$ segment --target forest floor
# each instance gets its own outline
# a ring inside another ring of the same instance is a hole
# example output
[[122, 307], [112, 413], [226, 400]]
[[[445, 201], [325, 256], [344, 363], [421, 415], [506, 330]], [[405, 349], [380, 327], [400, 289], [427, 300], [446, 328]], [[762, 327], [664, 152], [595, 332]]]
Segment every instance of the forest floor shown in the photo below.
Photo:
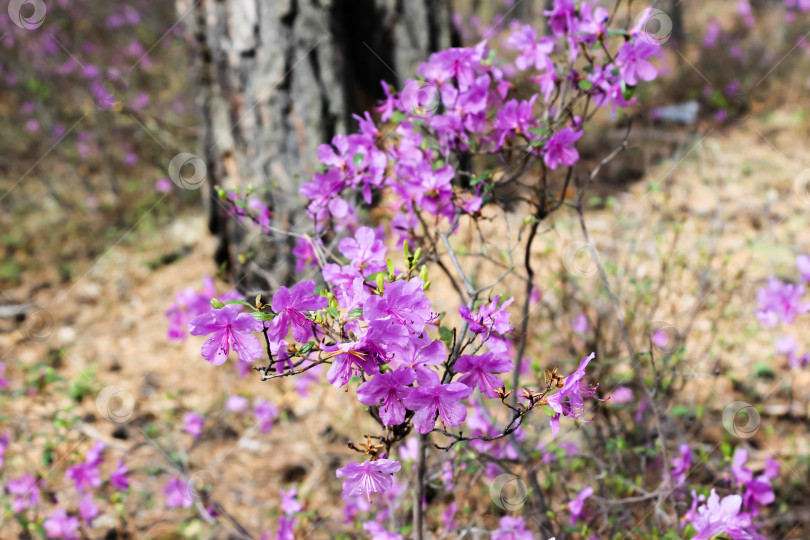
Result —
[[[0, 344], [9, 377], [31, 380], [43, 366], [50, 366], [75, 389], [76, 399], [49, 393], [46, 400], [8, 400], [4, 415], [27, 419], [18, 429], [33, 433], [49, 430], [34, 424], [51, 421], [50, 411], [73, 408], [84, 417], [77, 429], [87, 437], [104, 439], [114, 449], [139, 455], [145, 466], [138, 479], [159, 492], [163, 481], [149, 476], [149, 467], [160, 467], [156, 447], [186, 457], [192, 470], [203, 471], [220, 500], [245, 526], [260, 527], [261, 517], [274, 514], [277, 487], [298, 481], [300, 497], [319, 509], [317, 514], [338, 525], [342, 510], [339, 494], [319, 489], [325, 484], [334, 485], [334, 466], [349, 456], [346, 440], [359, 438], [358, 426], [368, 425], [345, 394], [322, 388], [302, 399], [288, 380], [261, 383], [256, 375], [239, 379], [233, 369], [214, 368], [198, 355], [202, 339], [191, 337], [184, 342], [168, 341], [166, 312], [177, 292], [189, 286], [199, 289], [204, 275], [215, 275], [214, 243], [198, 210], [186, 208], [174, 216], [167, 200], [159, 202], [164, 216], [152, 224], [119, 231], [98, 250], [75, 249], [68, 261], [40, 248], [13, 256], [37, 260], [16, 262], [27, 270], [2, 291], [2, 303], [33, 303], [41, 309], [12, 329], [10, 320], [4, 320]], [[709, 249], [740, 284], [718, 315], [691, 318], [687, 362], [693, 372], [693, 381], [673, 408], [705, 401], [715, 420], [729, 403], [738, 400], [754, 403], [762, 412], [763, 432], [748, 443], [755, 448], [752, 463], [763, 463], [765, 455], [781, 458], [783, 476], [802, 484], [798, 458], [809, 453], [810, 373], [791, 369], [773, 353], [773, 335], [759, 330], [753, 313], [756, 290], [769, 275], [795, 276], [795, 253], [810, 253], [810, 199], [794, 190], [794, 181], [804, 167], [804, 128], [798, 111], [780, 111], [734, 130], [707, 129], [690, 140], [675, 156], [649, 167], [643, 179], [616, 197], [609, 207], [588, 213], [587, 220], [601, 257], [633, 269], [615, 272], [616, 285], [625, 277], [656, 273], [655, 234], [643, 235], [677, 214], [683, 225], [682, 237], [672, 255], [684, 264], [657, 292], [667, 303], [656, 312], [677, 327], [702, 300], [698, 292], [702, 273], [714, 271], [697, 255]], [[234, 393], [274, 401], [283, 412], [278, 427], [263, 435], [247, 420], [225, 415], [224, 400]], [[581, 238], [570, 216], [561, 216], [545, 237], [546, 247], [538, 251], [538, 263], [551, 271], [540, 273], [539, 286], [558, 275], [560, 249], [567, 240]], [[99, 390], [110, 385], [124, 387], [134, 398], [134, 415], [124, 429], [101, 418], [94, 399]], [[181, 432], [163, 433], [155, 427], [168, 420], [175, 422], [188, 410], [205, 412], [211, 419], [197, 443]], [[140, 534], [158, 536], [177, 525], [158, 503], [146, 507], [143, 523], [158, 523]], [[704, 421], [702, 441], [722, 441], [721, 423]], [[34, 463], [46, 449], [40, 440], [25, 449]], [[545, 323], [538, 314], [537, 331], [550, 331], [566, 319]], [[133, 450], [128, 442], [141, 434], [152, 443]], [[563, 359], [565, 348], [529, 352]], [[75, 445], [56, 448], [57, 459], [67, 459]], [[735, 383], [712, 375], [718, 368], [731, 373]], [[555, 294], [545, 294], [542, 303], [553, 311]], [[68, 262], [73, 270], [69, 279], [60, 270]]]

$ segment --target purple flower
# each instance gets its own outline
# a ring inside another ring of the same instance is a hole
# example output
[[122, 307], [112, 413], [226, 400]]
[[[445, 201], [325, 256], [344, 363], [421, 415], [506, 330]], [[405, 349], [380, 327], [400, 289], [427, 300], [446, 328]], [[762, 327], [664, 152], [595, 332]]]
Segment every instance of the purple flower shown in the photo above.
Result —
[[299, 501], [296, 499], [297, 495], [297, 488], [294, 487], [287, 491], [281, 490], [279, 491], [281, 498], [281, 503], [280, 507], [283, 513], [290, 516], [294, 515], [301, 511], [302, 507]]
[[128, 469], [124, 463], [119, 460], [116, 469], [110, 474], [110, 484], [118, 490], [121, 491], [126, 491], [129, 486], [129, 480], [127, 476]]
[[[728, 495], [721, 500], [713, 488], [706, 504], [687, 514], [686, 518], [690, 521], [697, 533], [693, 540], [707, 540], [722, 533], [729, 535], [734, 540], [744, 540], [756, 538], [749, 532], [752, 522], [750, 514], [740, 512], [743, 498], [739, 495]], [[697, 502], [697, 495], [693, 491], [693, 508]]]
[[647, 59], [658, 52], [660, 46], [642, 40], [633, 42], [627, 42], [622, 45], [617, 53], [616, 62], [620, 69], [620, 75], [627, 85], [632, 86], [636, 86], [639, 79], [649, 82], [653, 80], [657, 75], [657, 70]]
[[68, 468], [65, 474], [66, 478], [73, 480], [76, 490], [83, 493], [89, 488], [97, 488], [102, 484], [97, 466], [86, 463], [81, 463]]
[[292, 325], [292, 338], [301, 343], [307, 343], [313, 336], [312, 328], [314, 324], [305, 313], [322, 309], [329, 305], [326, 297], [316, 293], [316, 285], [314, 281], [310, 280], [298, 284], [289, 289], [282, 285], [274, 295], [271, 306], [276, 315], [268, 325], [268, 336], [271, 341], [280, 341], [286, 336]]
[[504, 335], [511, 331], [511, 327], [509, 322], [510, 314], [505, 310], [514, 300], [514, 296], [503, 303], [499, 309], [498, 302], [501, 295], [496, 295], [489, 305], [485, 304], [480, 307], [477, 313], [473, 314], [469, 307], [465, 306], [459, 306], [459, 313], [464, 320], [468, 322], [470, 331], [476, 333], [493, 332], [497, 334]]
[[675, 486], [680, 486], [686, 481], [688, 470], [691, 465], [693, 458], [691, 450], [688, 444], [683, 444], [679, 446], [679, 456], [675, 457], [671, 460], [672, 470], [672, 475], [675, 481]]
[[473, 389], [462, 383], [456, 382], [445, 385], [439, 383], [438, 374], [431, 386], [420, 386], [412, 390], [403, 402], [407, 408], [416, 412], [413, 419], [414, 425], [419, 433], [426, 434], [434, 429], [437, 412], [444, 427], [449, 426], [453, 427], [461, 425], [464, 421], [467, 413], [466, 407], [459, 401], [468, 397], [472, 394]]
[[382, 403], [379, 413], [384, 425], [389, 426], [403, 424], [406, 412], [402, 400], [408, 395], [411, 390], [408, 386], [414, 382], [415, 378], [413, 371], [407, 370], [400, 370], [377, 375], [360, 386], [357, 391], [358, 398], [361, 403], [372, 406]]
[[575, 17], [576, 19], [575, 11], [576, 7], [575, 0], [554, 0], [551, 10], [543, 12], [548, 18], [549, 26], [555, 35], [560, 36], [566, 33], [572, 28]]
[[533, 540], [534, 536], [526, 527], [525, 518], [518, 516], [514, 517], [508, 516], [502, 516], [499, 521], [499, 528], [493, 531], [491, 536], [492, 540]]
[[359, 373], [361, 369], [370, 376], [379, 372], [379, 366], [388, 362], [395, 354], [404, 352], [404, 347], [410, 337], [408, 330], [402, 325], [394, 324], [388, 320], [379, 321], [375, 320], [370, 323], [367, 328], [360, 331], [360, 335], [356, 341], [336, 344], [332, 346], [323, 346], [322, 350], [332, 359], [332, 364], [327, 373], [327, 379], [336, 389], [346, 385], [353, 373]]
[[189, 331], [192, 335], [207, 335], [211, 334], [203, 345], [201, 350], [203, 358], [215, 365], [221, 365], [226, 361], [231, 348], [238, 354], [240, 360], [244, 362], [250, 362], [259, 358], [263, 355], [263, 350], [257, 338], [251, 332], [261, 331], [263, 327], [262, 323], [249, 314], [239, 313], [232, 309], [224, 308], [197, 315], [188, 325]]
[[441, 365], [445, 360], [447, 355], [444, 343], [439, 340], [431, 341], [428, 339], [421, 340], [417, 338], [410, 341], [406, 351], [390, 362], [390, 367], [397, 369], [407, 368], [414, 372], [417, 381], [421, 386], [430, 385], [436, 372], [429, 367]]
[[88, 526], [92, 527], [92, 522], [99, 514], [98, 506], [94, 503], [92, 494], [88, 493], [79, 500], [79, 509], [80, 515], [83, 521], [88, 524]]
[[260, 431], [264, 434], [269, 432], [274, 425], [274, 420], [278, 418], [279, 414], [277, 407], [271, 402], [258, 399], [254, 407], [254, 412], [257, 424], [260, 426]]
[[365, 301], [364, 312], [364, 317], [369, 320], [379, 320], [390, 317], [398, 324], [404, 325], [415, 335], [421, 334], [426, 324], [431, 318], [431, 302], [425, 297], [423, 289], [423, 281], [417, 277], [408, 281], [400, 280], [387, 284], [382, 296], [372, 295]]
[[595, 357], [595, 353], [583, 358], [577, 370], [571, 375], [566, 377], [564, 385], [554, 394], [548, 398], [548, 404], [556, 414], [550, 421], [553, 437], [559, 432], [559, 419], [562, 414], [577, 420], [581, 420], [580, 416], [584, 410], [584, 398], [595, 397], [595, 392], [598, 385], [591, 386], [583, 382], [585, 375], [585, 370], [589, 362]]
[[76, 534], [79, 528], [79, 522], [78, 518], [68, 515], [64, 509], [58, 508], [44, 521], [43, 526], [45, 530], [47, 538], [61, 538], [65, 540], [74, 540], [80, 537]]
[[528, 130], [536, 125], [532, 109], [534, 103], [538, 95], [534, 95], [529, 101], [523, 100], [519, 102], [515, 99], [509, 100], [503, 107], [498, 109], [496, 119], [493, 125], [494, 130], [497, 135], [496, 146], [498, 148], [502, 147], [507, 136], [512, 135], [522, 135], [531, 139], [534, 135]]
[[732, 474], [736, 483], [743, 485], [749, 482], [753, 479], [753, 472], [744, 466], [744, 465], [748, 458], [748, 452], [742, 448], [738, 448], [733, 455], [731, 467]]
[[361, 227], [355, 234], [354, 238], [342, 238], [337, 246], [341, 253], [351, 261], [352, 266], [362, 271], [367, 268], [372, 273], [382, 269], [385, 264], [386, 247], [382, 241], [377, 239], [374, 230], [368, 227]]
[[103, 461], [103, 452], [106, 447], [105, 441], [97, 441], [94, 446], [89, 449], [85, 455], [85, 463], [91, 466], [98, 467]]
[[164, 486], [163, 492], [165, 495], [165, 503], [168, 508], [190, 508], [193, 504], [193, 500], [188, 483], [176, 477], [170, 479], [165, 487]]
[[399, 454], [400, 460], [405, 461], [417, 461], [418, 441], [416, 437], [410, 437], [405, 444], [401, 445], [398, 450]]
[[571, 327], [574, 332], [581, 334], [585, 334], [589, 333], [592, 329], [588, 321], [587, 317], [583, 312], [577, 315]]
[[592, 487], [588, 486], [581, 490], [575, 499], [568, 503], [568, 507], [571, 514], [569, 523], [572, 527], [578, 519], [584, 517], [584, 501], [591, 496], [594, 491]]
[[799, 255], [796, 259], [796, 264], [798, 269], [801, 274], [802, 280], [806, 282], [810, 282], [810, 256], [806, 255]]
[[482, 42], [474, 48], [451, 48], [431, 54], [428, 62], [421, 64], [417, 70], [418, 75], [423, 75], [426, 79], [440, 83], [456, 78], [459, 90], [464, 91], [474, 83], [477, 68], [484, 56], [486, 42]]
[[294, 540], [295, 538], [293, 528], [295, 524], [295, 519], [291, 517], [287, 516], [279, 516], [279, 529], [276, 536], [276, 540]]
[[247, 398], [237, 395], [230, 395], [226, 403], [226, 407], [229, 411], [234, 412], [241, 412], [245, 410], [248, 404]]
[[532, 67], [538, 70], [542, 70], [547, 64], [549, 55], [554, 51], [554, 41], [548, 37], [543, 37], [538, 40], [535, 28], [528, 24], [522, 26], [516, 31], [512, 33], [506, 41], [506, 45], [515, 50], [520, 51], [519, 55], [515, 61], [515, 66], [522, 71]]
[[550, 169], [556, 169], [562, 164], [569, 167], [575, 164], [579, 159], [579, 154], [574, 145], [582, 136], [582, 131], [576, 131], [569, 127], [567, 127], [554, 133], [550, 139], [545, 143], [543, 160]]
[[801, 300], [805, 293], [805, 287], [801, 285], [795, 285], [783, 283], [775, 278], [770, 278], [767, 287], [759, 289], [757, 293], [757, 301], [759, 305], [756, 314], [762, 327], [774, 327], [780, 321], [786, 324], [792, 324], [797, 316], [810, 311], [810, 303]]
[[0, 466], [4, 465], [4, 459], [5, 453], [8, 448], [10, 444], [10, 439], [8, 435], [4, 434], [0, 434]]
[[305, 268], [318, 266], [318, 260], [314, 249], [310, 241], [304, 237], [299, 237], [295, 247], [292, 249], [292, 253], [296, 261], [295, 271], [299, 273], [307, 269]]
[[4, 377], [3, 377], [6, 367], [5, 363], [0, 363], [0, 388], [4, 388], [8, 386], [8, 379]]
[[454, 371], [465, 374], [457, 381], [474, 389], [478, 387], [484, 396], [491, 398], [497, 398], [496, 388], [504, 388], [504, 383], [491, 373], [506, 373], [513, 370], [513, 365], [511, 359], [490, 352], [478, 356], [462, 355], [453, 366]]
[[346, 217], [349, 212], [348, 202], [339, 197], [339, 193], [346, 187], [346, 181], [340, 170], [336, 168], [330, 168], [326, 173], [313, 175], [313, 181], [302, 185], [300, 189], [301, 195], [311, 201], [307, 209], [310, 215], [318, 220], [326, 219], [331, 216], [340, 219]]
[[337, 478], [345, 478], [343, 485], [343, 497], [363, 495], [370, 501], [370, 493], [385, 493], [391, 489], [394, 479], [392, 475], [401, 469], [401, 464], [397, 461], [389, 459], [380, 459], [376, 461], [366, 461], [361, 464], [353, 462], [336, 471]]
[[27, 473], [18, 479], [11, 479], [8, 481], [7, 488], [10, 494], [14, 496], [12, 508], [13, 512], [17, 514], [29, 507], [35, 505], [39, 502], [39, 496], [40, 492], [36, 481], [34, 477]]
[[457, 503], [454, 501], [447, 506], [441, 517], [442, 529], [445, 533], [455, 530], [456, 526], [456, 522], [454, 518], [455, 514], [457, 513], [459, 508]]
[[390, 532], [381, 525], [375, 521], [370, 521], [363, 524], [363, 529], [369, 533], [369, 540], [402, 540], [402, 535]]
[[633, 392], [629, 387], [621, 386], [616, 388], [610, 398], [614, 404], [620, 404], [632, 401], [634, 398]]
[[184, 416], [184, 420], [185, 424], [184, 428], [184, 432], [191, 435], [196, 438], [201, 435], [204, 422], [203, 418], [199, 414], [192, 412], [187, 412]]

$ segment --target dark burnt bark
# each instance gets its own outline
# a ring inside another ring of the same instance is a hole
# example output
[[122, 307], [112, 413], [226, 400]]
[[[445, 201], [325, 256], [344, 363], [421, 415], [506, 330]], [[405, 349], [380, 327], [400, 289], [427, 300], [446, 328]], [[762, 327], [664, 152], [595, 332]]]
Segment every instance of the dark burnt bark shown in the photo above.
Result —
[[317, 170], [316, 148], [337, 133], [348, 132], [357, 127], [352, 115], [371, 109], [382, 96], [381, 79], [395, 85], [414, 74], [416, 66], [432, 52], [456, 44], [452, 36], [450, 0], [208, 0], [200, 0], [188, 17], [195, 43], [203, 133], [201, 154], [208, 167], [207, 197], [211, 231], [220, 239], [217, 261], [231, 270], [240, 290], [256, 294], [293, 280], [294, 261], [290, 252], [295, 240], [282, 232], [263, 239], [249, 223], [241, 224], [227, 216], [227, 209], [217, 197], [215, 187], [238, 188], [242, 193], [251, 185], [273, 212], [273, 225], [283, 230], [304, 230], [307, 224], [298, 190]]

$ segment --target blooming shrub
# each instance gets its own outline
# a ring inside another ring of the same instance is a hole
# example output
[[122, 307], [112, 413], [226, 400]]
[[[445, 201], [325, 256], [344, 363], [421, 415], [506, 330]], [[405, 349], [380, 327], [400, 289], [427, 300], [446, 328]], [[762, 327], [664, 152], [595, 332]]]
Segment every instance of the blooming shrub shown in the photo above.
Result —
[[[749, 459], [750, 446], [722, 445], [722, 462], [715, 449], [677, 433], [661, 411], [663, 394], [682, 391], [668, 375], [683, 367], [680, 335], [658, 327], [644, 329], [646, 343], [638, 349], [623, 335], [634, 376], [619, 380], [609, 369], [620, 355], [603, 343], [610, 338], [587, 304], [571, 306], [569, 353], [564, 359], [543, 354], [544, 339], [528, 321], [543, 298], [566, 292], [537, 287], [535, 242], [558, 209], [575, 209], [587, 241], [584, 216], [589, 183], [628, 141], [596, 161], [583, 150], [596, 116], [621, 119], [658, 74], [659, 44], [651, 41], [645, 26], [657, 13], [647, 9], [622, 29], [615, 13], [593, 3], [555, 0], [547, 14], [548, 36], [531, 25], [512, 24], [505, 35], [433, 54], [399, 90], [383, 85], [387, 97], [374, 113], [358, 117], [359, 132], [335, 137], [317, 151], [323, 167], [301, 189], [310, 223], [293, 231], [297, 272], [315, 272], [315, 277], [246, 299], [234, 291], [218, 295], [211, 278], [178, 294], [167, 313], [170, 340], [200, 342], [202, 358], [224, 370], [230, 358], [240, 376], [256, 371], [263, 381], [293, 378], [292, 391], [303, 397], [342, 393], [367, 415], [372, 429], [352, 423], [348, 447], [358, 460], [325, 461], [342, 488], [343, 523], [328, 523], [330, 535], [377, 540], [485, 534], [496, 540], [559, 536], [612, 537], [626, 532], [652, 538], [761, 538], [764, 508], [777, 501], [779, 464]], [[296, 426], [286, 403], [246, 397], [230, 387], [219, 411], [171, 409], [169, 429], [183, 442], [170, 449], [161, 448], [139, 418], [139, 439], [163, 460], [134, 468], [127, 450], [81, 439], [46, 474], [5, 476], [4, 502], [21, 528], [45, 538], [86, 538], [109, 526], [112, 515], [124, 529], [127, 502], [137, 498], [133, 475], [148, 484], [144, 505], [196, 515], [217, 534], [251, 537], [202, 477], [193, 475], [187, 453], [220, 430], [243, 429], [245, 447], [256, 437]], [[277, 502], [269, 515], [279, 524], [261, 538], [302, 539], [328, 519], [293, 487], [277, 491], [274, 485], [262, 495]], [[757, 317], [764, 328], [799, 325], [810, 308], [803, 285], [774, 278], [757, 294]], [[265, 235], [274, 229], [271, 210], [249, 193], [219, 190], [234, 219], [253, 222]], [[617, 334], [628, 333], [602, 263], [586, 240], [583, 253], [592, 260], [616, 315]], [[612, 509], [649, 503], [656, 525], [645, 531]], [[777, 339], [776, 348], [794, 368], [810, 362], [792, 335]], [[57, 380], [53, 371], [38, 366], [31, 379], [43, 387]], [[565, 437], [582, 432], [591, 447], [604, 447], [608, 459]], [[94, 90], [103, 107], [116, 108], [115, 98], [97, 84]], [[796, 262], [802, 281], [810, 281], [810, 259], [801, 255]], [[25, 443], [1, 434], [0, 465], [8, 447]], [[20, 391], [23, 386], [0, 377], [2, 391]], [[532, 420], [544, 437], [537, 441], [525, 428]], [[55, 419], [55, 429], [80, 423], [80, 419]], [[479, 478], [487, 478], [489, 493], [477, 491]], [[188, 523], [182, 533], [193, 538], [200, 532]], [[497, 519], [478, 518], [493, 509]], [[504, 227], [490, 223], [503, 214]], [[131, 21], [127, 11], [115, 24]], [[626, 467], [627, 477], [610, 473]]]

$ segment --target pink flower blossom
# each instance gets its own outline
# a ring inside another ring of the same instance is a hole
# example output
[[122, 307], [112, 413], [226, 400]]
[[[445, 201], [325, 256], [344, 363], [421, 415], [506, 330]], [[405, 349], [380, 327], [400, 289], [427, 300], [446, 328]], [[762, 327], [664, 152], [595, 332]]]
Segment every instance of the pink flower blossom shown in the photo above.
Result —
[[200, 436], [202, 432], [202, 428], [205, 420], [198, 413], [192, 412], [187, 412], [184, 416], [184, 432], [191, 435], [196, 438]]
[[573, 526], [577, 520], [585, 516], [584, 507], [584, 503], [586, 499], [593, 495], [594, 489], [590, 485], [581, 490], [575, 499], [568, 503], [568, 508], [571, 513], [569, 524]]
[[416, 412], [413, 419], [414, 425], [419, 433], [428, 433], [434, 429], [437, 413], [443, 426], [455, 427], [461, 425], [466, 417], [467, 411], [466, 407], [458, 401], [468, 398], [472, 393], [473, 389], [463, 383], [457, 382], [444, 385], [439, 383], [438, 374], [431, 386], [420, 386], [412, 390], [404, 400], [404, 404], [407, 408]]
[[483, 395], [491, 399], [497, 397], [496, 389], [505, 387], [503, 381], [491, 373], [506, 373], [513, 370], [512, 359], [489, 352], [478, 356], [464, 355], [458, 358], [453, 367], [456, 372], [464, 374], [458, 381], [474, 389], [478, 387]]
[[261, 358], [264, 352], [257, 338], [251, 332], [261, 331], [263, 327], [261, 323], [249, 314], [239, 313], [232, 309], [222, 308], [198, 315], [188, 323], [189, 332], [193, 335], [210, 335], [202, 347], [202, 355], [206, 360], [215, 365], [221, 365], [226, 361], [231, 348], [237, 353], [241, 361], [248, 362]]
[[79, 538], [77, 534], [80, 524], [78, 518], [68, 515], [66, 511], [61, 508], [57, 508], [43, 523], [47, 538], [60, 538], [66, 540], [75, 540]]
[[178, 478], [175, 477], [170, 479], [162, 491], [165, 495], [165, 503], [168, 508], [190, 508], [193, 504], [193, 500], [188, 483]]
[[545, 145], [543, 158], [545, 163], [551, 169], [557, 169], [561, 164], [569, 167], [575, 164], [579, 159], [579, 154], [574, 145], [582, 136], [582, 131], [576, 131], [569, 127], [567, 127], [554, 133]]
[[336, 471], [337, 478], [345, 478], [343, 485], [343, 497], [363, 495], [370, 501], [370, 493], [385, 493], [391, 489], [393, 484], [393, 474], [401, 470], [401, 464], [397, 461], [389, 459], [380, 459], [376, 461], [365, 461], [361, 463], [352, 462]]

